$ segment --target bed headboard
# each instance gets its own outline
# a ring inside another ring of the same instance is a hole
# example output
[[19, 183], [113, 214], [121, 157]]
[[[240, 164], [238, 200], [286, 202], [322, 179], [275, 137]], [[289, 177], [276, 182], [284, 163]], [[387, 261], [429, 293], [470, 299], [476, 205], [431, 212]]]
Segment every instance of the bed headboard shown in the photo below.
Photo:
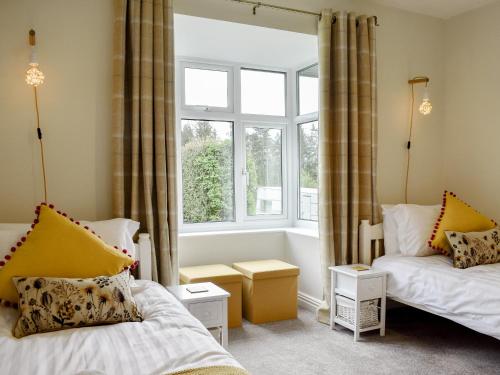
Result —
[[361, 220], [359, 228], [359, 247], [360, 259], [362, 263], [367, 264], [371, 264], [370, 259], [372, 259], [372, 242], [374, 242], [374, 250], [375, 248], [374, 258], [379, 258], [382, 254], [383, 227], [382, 223], [373, 225], [370, 224], [368, 220]]
[[139, 272], [139, 278], [143, 280], [152, 280], [152, 251], [150, 237], [149, 233], [140, 233], [138, 241], [135, 245], [135, 250], [136, 258], [139, 262], [138, 270]]

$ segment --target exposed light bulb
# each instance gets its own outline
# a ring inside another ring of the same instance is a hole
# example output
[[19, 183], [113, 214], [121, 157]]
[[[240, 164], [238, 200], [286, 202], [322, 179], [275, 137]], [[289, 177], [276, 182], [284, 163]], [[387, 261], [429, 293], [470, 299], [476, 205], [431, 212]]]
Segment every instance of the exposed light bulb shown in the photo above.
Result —
[[38, 68], [38, 63], [32, 62], [33, 63], [29, 63], [30, 67], [26, 72], [26, 76], [25, 80], [27, 84], [36, 87], [40, 85], [44, 82], [45, 77], [43, 73]]
[[429, 99], [425, 97], [419, 107], [419, 110], [421, 114], [426, 115], [430, 114], [432, 110], [432, 105]]
[[420, 104], [419, 109], [420, 113], [424, 115], [427, 115], [431, 113], [432, 109], [432, 105], [429, 98], [428, 91], [427, 87], [426, 86], [425, 90], [422, 103]]

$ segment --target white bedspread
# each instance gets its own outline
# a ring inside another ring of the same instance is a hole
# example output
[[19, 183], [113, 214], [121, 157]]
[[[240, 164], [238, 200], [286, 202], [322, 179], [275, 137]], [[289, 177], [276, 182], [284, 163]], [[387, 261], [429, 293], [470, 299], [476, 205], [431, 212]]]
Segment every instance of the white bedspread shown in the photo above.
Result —
[[229, 365], [241, 367], [215, 340], [211, 335], [165, 288], [154, 282], [140, 280], [133, 289], [134, 296], [145, 321], [141, 323], [124, 323], [106, 326], [90, 327], [33, 335], [20, 339], [14, 338], [11, 333], [17, 314], [15, 310], [2, 307], [0, 311], [0, 373], [21, 375], [28, 374], [122, 374], [164, 374], [190, 368], [219, 365]]
[[382, 256], [373, 262], [373, 268], [387, 270], [390, 274], [388, 278], [387, 291], [389, 298], [391, 296], [454, 321], [477, 331], [500, 339], [500, 263], [473, 267], [465, 269], [459, 269], [453, 268], [451, 258], [439, 255], [424, 257], [406, 257], [399, 255]]

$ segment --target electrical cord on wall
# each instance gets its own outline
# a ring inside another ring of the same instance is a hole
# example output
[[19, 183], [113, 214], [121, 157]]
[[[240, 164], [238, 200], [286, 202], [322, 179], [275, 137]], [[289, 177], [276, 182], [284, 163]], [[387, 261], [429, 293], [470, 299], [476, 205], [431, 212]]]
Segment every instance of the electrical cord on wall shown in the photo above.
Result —
[[409, 132], [409, 136], [407, 144], [407, 164], [406, 168], [405, 189], [405, 202], [407, 205], [408, 201], [408, 184], [411, 158], [410, 157], [411, 142], [412, 136], [413, 121], [414, 99], [414, 86], [415, 85], [411, 84], [411, 98], [410, 115], [409, 128], [410, 126]]
[[38, 102], [37, 87], [33, 85], [36, 116], [36, 124], [37, 136], [39, 141], [41, 158], [42, 172], [43, 177], [44, 193], [44, 202], [47, 203], [47, 188], [46, 171], [45, 164], [44, 149], [42, 139], [42, 132], [40, 126], [40, 119]]

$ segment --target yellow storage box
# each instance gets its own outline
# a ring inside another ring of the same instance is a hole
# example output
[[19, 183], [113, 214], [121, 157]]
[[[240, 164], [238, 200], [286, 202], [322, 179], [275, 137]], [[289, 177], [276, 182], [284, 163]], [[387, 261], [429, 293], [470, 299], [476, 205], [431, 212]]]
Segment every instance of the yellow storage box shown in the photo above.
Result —
[[228, 324], [229, 328], [240, 327], [242, 322], [242, 285], [243, 275], [236, 270], [223, 264], [216, 264], [212, 265], [207, 265], [179, 268], [180, 280], [182, 284], [186, 284], [206, 282], [211, 282], [230, 293], [228, 301]]
[[239, 271], [243, 274], [243, 317], [253, 323], [262, 323], [297, 318], [297, 277], [299, 274], [299, 268], [279, 260], [263, 260], [259, 261], [254, 261], [234, 263], [232, 267]]

